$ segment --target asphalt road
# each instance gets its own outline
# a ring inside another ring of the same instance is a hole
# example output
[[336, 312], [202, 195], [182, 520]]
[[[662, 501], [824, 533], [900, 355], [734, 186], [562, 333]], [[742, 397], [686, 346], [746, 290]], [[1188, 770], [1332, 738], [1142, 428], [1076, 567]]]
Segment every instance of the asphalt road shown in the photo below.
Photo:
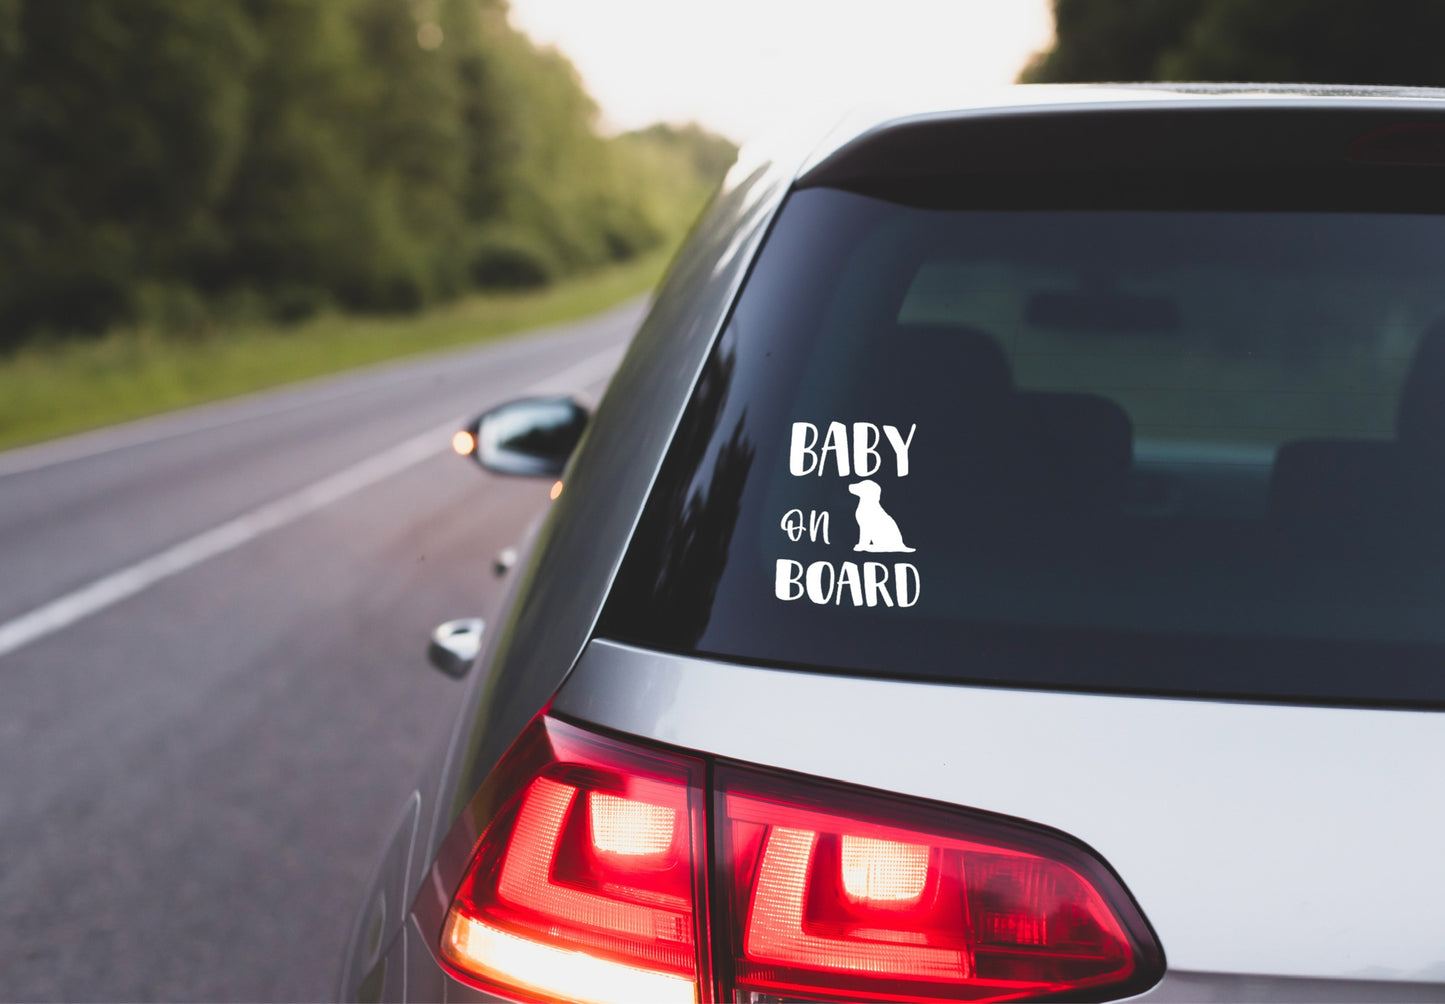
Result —
[[381, 367], [0, 455], [0, 998], [8, 1000], [319, 1000], [332, 994], [345, 937], [388, 821], [412, 785], [429, 746], [446, 731], [457, 684], [424, 665], [427, 632], [441, 620], [485, 612], [500, 590], [490, 562], [547, 502], [548, 482], [488, 476], [448, 451], [446, 431], [456, 419], [532, 389], [599, 392], [642, 314], [640, 302], [590, 320], [472, 349]]

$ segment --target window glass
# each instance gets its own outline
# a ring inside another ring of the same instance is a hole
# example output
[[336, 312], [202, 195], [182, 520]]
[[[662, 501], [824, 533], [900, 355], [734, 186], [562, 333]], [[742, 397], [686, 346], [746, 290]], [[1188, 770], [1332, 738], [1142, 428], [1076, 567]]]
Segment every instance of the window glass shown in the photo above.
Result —
[[1440, 702], [1445, 683], [1445, 218], [1410, 214], [1105, 210], [997, 211], [922, 208], [818, 188], [790, 197], [705, 370], [611, 596], [601, 629], [620, 640], [751, 661], [970, 682], [1375, 703]]

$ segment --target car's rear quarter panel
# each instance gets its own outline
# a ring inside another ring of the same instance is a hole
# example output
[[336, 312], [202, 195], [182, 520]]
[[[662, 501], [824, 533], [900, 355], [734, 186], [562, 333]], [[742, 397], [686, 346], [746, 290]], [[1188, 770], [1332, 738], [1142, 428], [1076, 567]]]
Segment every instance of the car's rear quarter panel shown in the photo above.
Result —
[[512, 573], [515, 578], [500, 623], [489, 625], [484, 650], [458, 704], [459, 713], [422, 790], [422, 828], [406, 888], [414, 897], [453, 822], [509, 744], [554, 693], [584, 648], [696, 377], [792, 176], [788, 170], [763, 163], [738, 166], [672, 267], [645, 322], [631, 344], [564, 477], [565, 487], [542, 527], [529, 558]]
[[552, 706], [554, 712], [651, 740], [724, 757], [1011, 816], [1062, 830], [1093, 848], [1119, 875], [1156, 931], [1173, 977], [1154, 991], [1165, 999], [1445, 1000], [1445, 949], [1438, 920], [1445, 868], [1439, 837], [1445, 826], [1438, 776], [1445, 761], [1445, 728], [1435, 712], [1359, 709], [1031, 691], [792, 672], [681, 657], [600, 641], [591, 644]]

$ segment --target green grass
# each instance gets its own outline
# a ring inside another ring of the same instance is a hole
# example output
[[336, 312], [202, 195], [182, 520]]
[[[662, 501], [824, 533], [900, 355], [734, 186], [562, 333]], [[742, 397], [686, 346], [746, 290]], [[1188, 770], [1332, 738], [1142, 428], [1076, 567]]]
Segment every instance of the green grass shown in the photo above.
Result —
[[167, 336], [144, 330], [119, 330], [97, 339], [69, 341], [26, 348], [0, 360], [0, 448], [16, 446], [408, 355], [476, 342], [589, 315], [653, 288], [671, 251], [663, 250], [609, 269], [570, 279], [536, 292], [477, 295], [422, 314], [400, 317], [329, 315], [298, 325], [236, 327], [194, 337]]

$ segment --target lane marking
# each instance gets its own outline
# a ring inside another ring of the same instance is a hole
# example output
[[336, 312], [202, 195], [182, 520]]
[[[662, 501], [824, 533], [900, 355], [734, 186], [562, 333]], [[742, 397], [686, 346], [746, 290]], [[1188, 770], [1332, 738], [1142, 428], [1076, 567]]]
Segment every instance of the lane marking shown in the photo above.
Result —
[[[64, 595], [0, 625], [0, 657], [69, 626], [211, 558], [224, 554], [390, 477], [450, 448], [450, 436], [469, 416], [462, 416], [412, 437], [339, 472], [254, 509]], [[561, 393], [565, 389], [589, 387], [613, 370], [626, 346], [615, 346], [522, 390], [519, 395]]]

